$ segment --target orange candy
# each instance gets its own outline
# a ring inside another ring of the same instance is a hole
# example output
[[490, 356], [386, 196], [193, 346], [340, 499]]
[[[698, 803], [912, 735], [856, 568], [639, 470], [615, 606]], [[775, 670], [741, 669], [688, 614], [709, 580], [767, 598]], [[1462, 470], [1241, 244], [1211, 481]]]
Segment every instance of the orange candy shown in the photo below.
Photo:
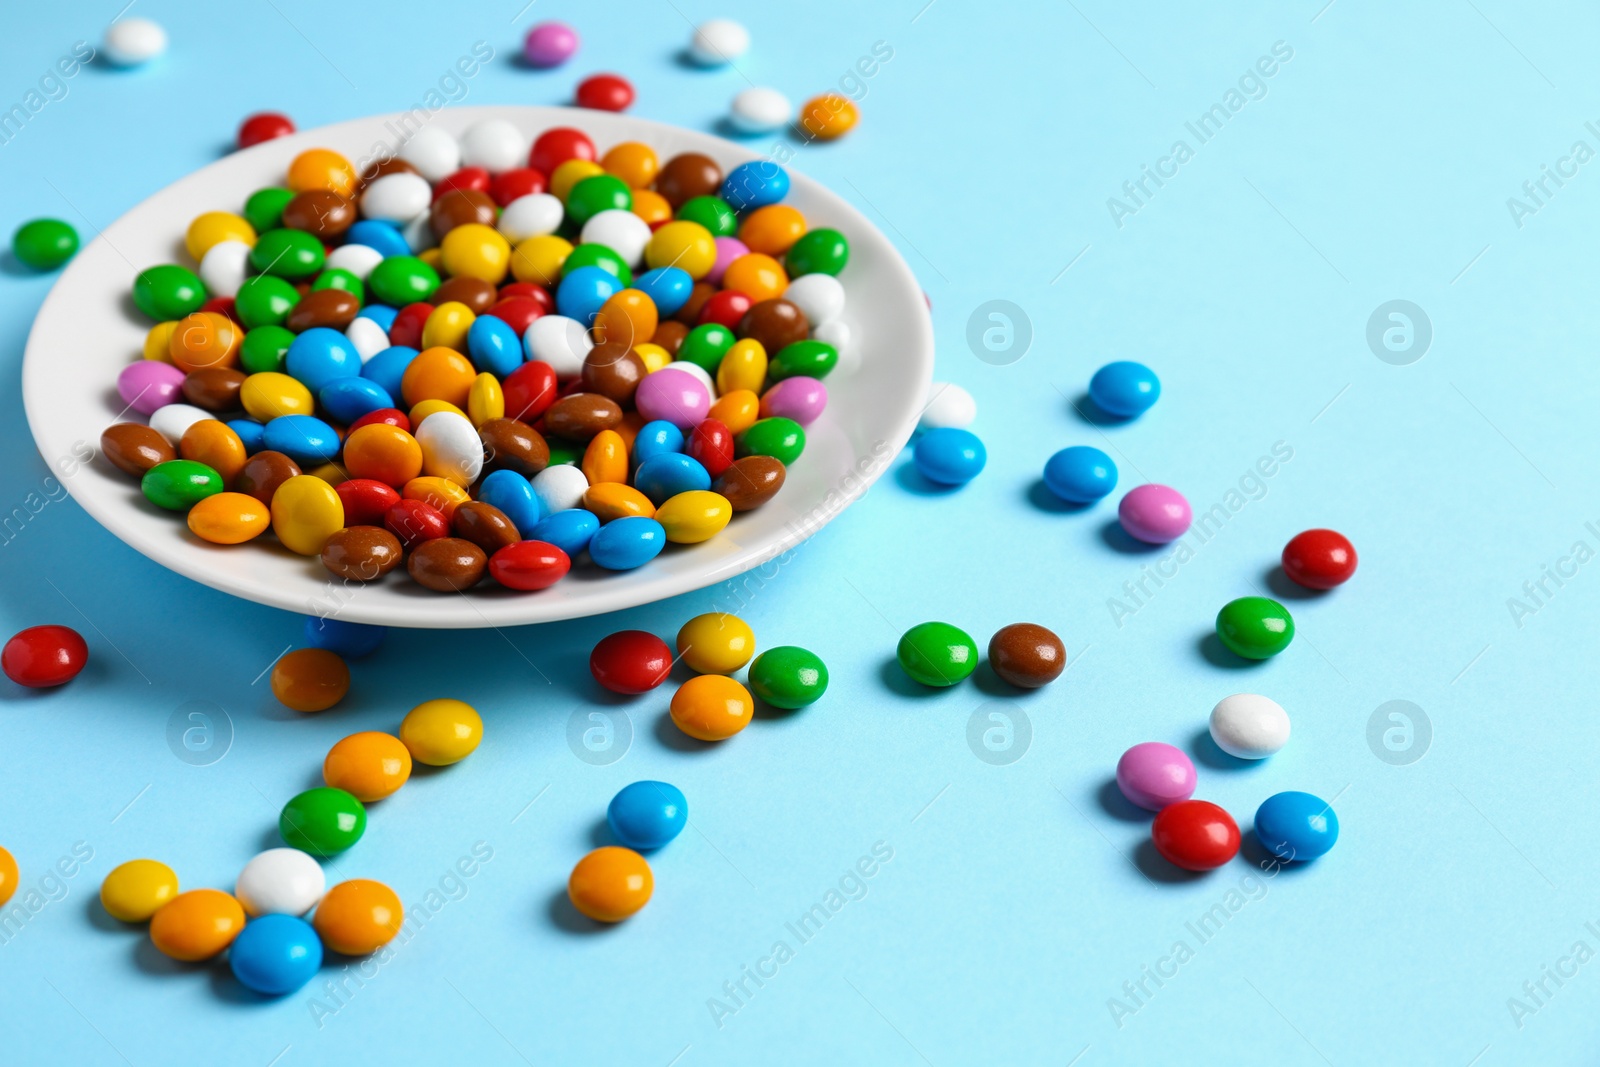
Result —
[[414, 406], [425, 400], [434, 399], [443, 400], [463, 410], [467, 405], [472, 385], [477, 373], [470, 360], [459, 352], [447, 347], [432, 347], [425, 349], [411, 361], [402, 378], [401, 390], [403, 399], [408, 406]]
[[632, 192], [632, 213], [646, 222], [653, 231], [668, 222], [672, 221], [673, 215], [671, 204], [661, 194], [649, 189], [635, 188]]
[[603, 483], [624, 483], [628, 481], [629, 451], [623, 436], [614, 430], [602, 430], [592, 438], [585, 450], [581, 468], [591, 486]]
[[704, 674], [692, 678], [679, 687], [671, 700], [669, 709], [672, 720], [684, 733], [703, 741], [719, 741], [732, 736], [746, 727], [753, 717], [753, 700], [748, 690], [733, 678], [715, 674]]
[[169, 354], [173, 363], [186, 373], [201, 369], [233, 367], [237, 362], [243, 331], [227, 316], [213, 312], [196, 312], [180, 320], [172, 332], [169, 342]]
[[659, 169], [659, 159], [655, 150], [648, 145], [638, 142], [622, 142], [607, 151], [600, 161], [605, 172], [619, 178], [635, 190], [645, 189], [654, 181]]
[[371, 954], [391, 941], [398, 933], [404, 921], [403, 906], [394, 891], [382, 883], [365, 879], [355, 879], [340, 883], [330, 888], [318, 905], [312, 921], [314, 928], [328, 950], [348, 956], [361, 956]]
[[647, 343], [654, 334], [659, 322], [658, 311], [652, 299], [639, 289], [627, 288], [617, 292], [608, 298], [596, 314], [593, 324], [593, 335], [596, 344], [623, 343], [631, 347], [636, 344]]
[[230, 894], [214, 889], [198, 889], [181, 893], [159, 908], [151, 918], [150, 935], [156, 948], [173, 959], [188, 962], [197, 962], [213, 958], [228, 948], [245, 925], [245, 913], [239, 902]]
[[753, 252], [735, 259], [728, 265], [723, 280], [723, 287], [744, 293], [755, 303], [780, 297], [788, 285], [789, 281], [782, 265], [772, 256]]
[[759, 419], [760, 399], [755, 392], [748, 390], [733, 390], [723, 395], [711, 406], [708, 417], [722, 422], [732, 434], [736, 435], [745, 431]]
[[414, 766], [411, 754], [399, 738], [387, 733], [371, 731], [353, 734], [340, 740], [329, 751], [322, 766], [326, 785], [346, 790], [365, 804], [389, 797], [407, 782]]
[[452, 519], [457, 506], [470, 500], [470, 495], [464, 487], [445, 478], [433, 476], [411, 478], [401, 488], [402, 498], [419, 500], [440, 511], [447, 520]]
[[290, 164], [287, 180], [288, 188], [297, 193], [312, 190], [328, 190], [345, 197], [352, 197], [356, 191], [357, 177], [354, 167], [343, 155], [328, 149], [317, 148], [301, 152]]
[[179, 443], [179, 454], [182, 458], [203, 463], [213, 468], [221, 475], [224, 484], [230, 484], [248, 459], [244, 444], [236, 432], [225, 423], [215, 419], [204, 419], [193, 423], [184, 433]]
[[648, 902], [653, 892], [653, 875], [644, 857], [631, 849], [615, 846], [606, 846], [590, 852], [576, 864], [569, 878], [568, 889], [569, 898], [576, 909], [589, 918], [599, 922], [617, 923], [635, 914]]
[[859, 120], [859, 111], [854, 102], [836, 92], [828, 92], [815, 97], [805, 102], [800, 109], [800, 124], [807, 134], [818, 140], [832, 140], [842, 136], [856, 126]]
[[350, 677], [347, 665], [336, 653], [324, 649], [306, 648], [285, 653], [272, 668], [270, 684], [274, 694], [280, 702], [293, 710], [304, 712], [321, 712], [339, 702], [349, 690]]
[[771, 204], [753, 211], [740, 224], [738, 237], [752, 252], [775, 256], [782, 256], [807, 230], [805, 219], [798, 210], [784, 204]]
[[357, 428], [344, 443], [343, 460], [351, 478], [373, 479], [397, 488], [421, 474], [423, 460], [421, 447], [411, 434], [395, 426], [382, 423], [374, 423]]

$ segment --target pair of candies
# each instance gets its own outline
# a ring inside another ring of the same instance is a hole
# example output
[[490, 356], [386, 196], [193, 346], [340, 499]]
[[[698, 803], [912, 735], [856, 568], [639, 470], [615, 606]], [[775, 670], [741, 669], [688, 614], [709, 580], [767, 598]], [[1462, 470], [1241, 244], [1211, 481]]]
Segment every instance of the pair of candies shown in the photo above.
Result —
[[[932, 687], [948, 687], [965, 680], [977, 668], [978, 656], [976, 644], [967, 633], [954, 625], [942, 622], [926, 622], [913, 627], [902, 635], [897, 647], [897, 660], [907, 675], [921, 684]], [[1054, 632], [1038, 624], [1018, 623], [1003, 627], [993, 635], [988, 647], [989, 661], [997, 676], [1019, 688], [1039, 688], [1057, 679], [1065, 669], [1067, 661], [1066, 647]]]
[[74, 629], [60, 625], [41, 625], [24, 629], [11, 637], [0, 651], [0, 668], [14, 683], [31, 688], [47, 688], [62, 685], [76, 677], [86, 665], [88, 656], [87, 643]]
[[[1283, 651], [1293, 639], [1295, 628], [1293, 619], [1286, 607], [1274, 599], [1258, 596], [1247, 596], [1231, 601], [1220, 610], [1216, 619], [1216, 632], [1221, 642], [1231, 651], [1243, 658], [1255, 660], [1267, 659]], [[1288, 543], [1282, 553], [1282, 564], [1285, 574], [1300, 585], [1317, 590], [1332, 589], [1351, 578], [1357, 566], [1357, 556], [1353, 545], [1342, 534], [1326, 529], [1313, 529], [1300, 533]]]
[[[1163, 858], [1183, 869], [1201, 873], [1221, 866], [1237, 855], [1241, 836], [1236, 822], [1223, 808], [1208, 801], [1186, 799], [1161, 808], [1152, 823], [1152, 843]], [[1327, 853], [1338, 840], [1339, 822], [1330, 805], [1312, 794], [1288, 790], [1268, 797], [1256, 811], [1254, 830], [1262, 846], [1281, 861], [1311, 861]]]
[[616, 923], [633, 915], [647, 903], [653, 894], [654, 882], [651, 868], [641, 852], [659, 849], [677, 837], [687, 824], [687, 801], [680, 789], [668, 783], [648, 780], [631, 783], [616, 794], [607, 808], [607, 823], [612, 835], [621, 845], [604, 846], [587, 854], [576, 864], [568, 880], [568, 897], [579, 912], [597, 922]]

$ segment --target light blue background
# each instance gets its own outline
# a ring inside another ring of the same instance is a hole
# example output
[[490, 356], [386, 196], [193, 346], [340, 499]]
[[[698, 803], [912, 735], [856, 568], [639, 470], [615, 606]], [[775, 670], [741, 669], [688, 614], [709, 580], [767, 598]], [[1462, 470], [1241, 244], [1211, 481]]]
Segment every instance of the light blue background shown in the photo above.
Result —
[[[669, 637], [689, 615], [737, 601], [722, 587], [609, 618], [501, 632], [393, 633], [336, 711], [305, 719], [275, 705], [261, 672], [300, 635], [299, 618], [237, 601], [155, 568], [65, 501], [50, 503], [0, 550], [0, 630], [62, 621], [88, 636], [91, 667], [59, 693], [0, 689], [0, 836], [33, 886], [81, 841], [94, 855], [0, 950], [0, 1031], [9, 1063], [269, 1065], [400, 1062], [898, 1064], [1213, 1062], [1503, 1064], [1593, 1059], [1600, 967], [1592, 961], [1517, 1026], [1507, 1005], [1599, 922], [1593, 563], [1517, 626], [1506, 602], [1581, 539], [1600, 550], [1593, 424], [1600, 163], [1590, 162], [1519, 229], [1505, 203], [1600, 119], [1591, 73], [1600, 17], [1586, 5], [1457, 0], [1397, 7], [1355, 0], [1233, 5], [1224, 13], [1106, 4], [660, 2], [385, 5], [139, 2], [173, 37], [165, 59], [135, 74], [89, 67], [0, 151], [4, 232], [36, 214], [69, 218], [86, 234], [225, 150], [243, 114], [279, 107], [305, 128], [409, 105], [480, 38], [499, 58], [471, 82], [467, 103], [561, 103], [583, 73], [618, 69], [639, 87], [638, 115], [710, 129], [743, 79], [675, 62], [692, 20], [733, 13], [753, 30], [747, 76], [800, 99], [830, 86], [879, 40], [895, 54], [867, 84], [861, 128], [840, 144], [802, 149], [795, 164], [859, 204], [898, 244], [931, 296], [941, 376], [974, 393], [990, 468], [964, 491], [933, 495], [901, 468], [741, 599], [761, 643], [811, 646], [833, 670], [825, 702], [692, 752], [665, 722], [666, 691], [629, 703], [632, 749], [609, 767], [585, 764], [567, 746], [568, 719], [597, 701], [586, 652], [607, 631], [640, 626]], [[121, 859], [160, 856], [191, 886], [228, 886], [340, 735], [395, 726], [412, 703], [449, 694], [483, 709], [488, 740], [465, 765], [424, 775], [374, 809], [367, 837], [331, 874], [386, 880], [415, 905], [445, 878], [457, 894], [320, 1028], [305, 993], [268, 1003], [243, 993], [223, 966], [175, 967], [98, 911], [97, 883]], [[1105, 791], [1119, 752], [1154, 738], [1196, 751], [1203, 795], [1248, 822], [1262, 798], [1291, 787], [1336, 800], [1344, 837], [1319, 864], [1252, 881], [1254, 851], [1207, 877], [1181, 878], [1148, 854], [1148, 825]], [[1113, 502], [1076, 514], [1042, 501], [1035, 482], [1048, 454], [1073, 442], [1108, 448], [1128, 486], [1147, 479], [1180, 487], [1200, 509], [1219, 501], [1279, 441], [1294, 450], [1254, 499], [1119, 628], [1106, 603], [1158, 559], [1108, 534]], [[615, 789], [652, 776], [687, 792], [694, 827], [657, 857], [654, 901], [618, 929], [588, 930], [560, 903], [569, 867], [590, 847]], [[1020, 699], [986, 673], [948, 692], [913, 692], [889, 664], [899, 632], [929, 617], [958, 622], [980, 639], [1022, 618], [1055, 627], [1075, 659], [1061, 683]], [[1343, 529], [1362, 553], [1357, 579], [1329, 597], [1291, 599], [1301, 636], [1277, 661], [1245, 668], [1203, 641], [1222, 602], [1263, 588], [1289, 535], [1316, 524]], [[44, 486], [15, 385], [28, 324], [51, 283], [6, 263], [1, 282], [0, 512]], [[116, 5], [19, 8], [0, 37], [0, 104], [9, 107], [79, 39], [96, 41]], [[1291, 746], [1259, 767], [1230, 763], [1201, 739], [1210, 707], [1234, 691], [1267, 692], [1293, 715]], [[1148, 360], [1166, 386], [1159, 406], [1131, 426], [1096, 427], [1071, 406], [1096, 366], [1115, 357]], [[1013, 300], [1032, 319], [1032, 348], [1006, 367], [979, 360], [964, 341], [969, 314], [989, 299]], [[1393, 298], [1426, 308], [1435, 340], [1413, 366], [1382, 363], [1364, 341], [1368, 315]], [[1416, 702], [1432, 722], [1432, 749], [1409, 767], [1383, 763], [1367, 745], [1368, 717], [1393, 698]], [[226, 708], [235, 737], [220, 763], [190, 767], [168, 750], [168, 718], [197, 699]], [[1009, 767], [980, 762], [966, 742], [969, 716], [996, 699], [1014, 699], [1032, 725], [1031, 748]], [[1204, 146], [1184, 130], [1280, 40], [1294, 57]], [[878, 842], [894, 855], [806, 945], [784, 930]], [[527, 25], [565, 16], [586, 39], [566, 70], [534, 74], [512, 62]], [[1119, 229], [1105, 202], [1182, 137], [1196, 155]], [[719, 1029], [706, 1004], [782, 938], [796, 954]], [[1107, 1002], [1182, 939], [1195, 955], [1118, 1027]], [[1205, 945], [1185, 926], [1242, 885], [1248, 900]], [[446, 876], [481, 841], [494, 856], [458, 885]]]

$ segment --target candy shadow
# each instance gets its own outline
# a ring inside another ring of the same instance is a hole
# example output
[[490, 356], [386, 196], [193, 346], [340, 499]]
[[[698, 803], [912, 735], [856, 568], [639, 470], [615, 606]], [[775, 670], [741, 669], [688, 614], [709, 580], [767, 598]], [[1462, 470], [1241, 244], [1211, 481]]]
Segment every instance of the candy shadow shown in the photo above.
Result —
[[1280, 564], [1265, 571], [1264, 582], [1274, 597], [1282, 601], [1294, 600], [1301, 601], [1309, 601], [1321, 599], [1330, 591], [1312, 589], [1294, 582], [1286, 573]]
[[0, 253], [0, 274], [8, 276], [24, 278], [36, 278], [43, 277], [56, 272], [36, 270], [21, 261], [8, 250]]
[[1123, 527], [1118, 519], [1110, 519], [1100, 527], [1100, 535], [1103, 542], [1115, 551], [1127, 555], [1151, 555], [1166, 549], [1168, 545], [1152, 544], [1141, 541], [1129, 534]]
[[769, 135], [775, 136], [781, 133], [781, 129], [772, 131], [759, 131], [753, 132], [742, 129], [733, 123], [728, 117], [724, 116], [716, 120], [713, 126], [713, 132], [720, 137], [738, 142], [746, 142], [756, 140]]
[[546, 906], [547, 917], [553, 925], [564, 932], [576, 935], [601, 935], [612, 931], [624, 925], [596, 922], [583, 915], [572, 904], [564, 886], [555, 891], [550, 897]]
[[674, 723], [669, 712], [664, 711], [656, 720], [653, 730], [657, 740], [665, 747], [676, 752], [692, 754], [702, 754], [713, 750], [720, 742], [701, 741], [686, 734]]
[[702, 64], [696, 61], [690, 48], [686, 46], [674, 50], [671, 54], [671, 62], [679, 68], [703, 74], [715, 73], [719, 71], [730, 71], [732, 66], [724, 65], [720, 66]]
[[1249, 659], [1239, 656], [1227, 648], [1213, 629], [1204, 634], [1198, 641], [1198, 649], [1202, 657], [1212, 666], [1230, 670], [1246, 670], [1260, 668], [1267, 661]]
[[203, 962], [197, 963], [189, 963], [173, 959], [160, 951], [148, 937], [138, 940], [133, 947], [134, 966], [142, 972], [154, 976], [171, 976], [193, 974], [201, 970], [207, 965]]
[[210, 970], [208, 975], [212, 993], [221, 1000], [233, 1004], [253, 1006], [263, 1006], [275, 1004], [295, 994], [268, 995], [255, 992], [242, 984], [234, 974], [231, 967], [219, 960]]
[[1097, 502], [1085, 504], [1076, 504], [1064, 500], [1049, 489], [1044, 480], [1041, 478], [1034, 481], [1027, 489], [1026, 496], [1029, 503], [1038, 510], [1055, 514], [1081, 514], [1093, 508]]
[[1122, 793], [1114, 775], [1107, 778], [1096, 792], [1096, 799], [1103, 811], [1115, 818], [1125, 822], [1149, 824], [1155, 814], [1134, 804]]
[[1130, 424], [1136, 417], [1126, 417], [1118, 416], [1106, 411], [1095, 403], [1087, 392], [1081, 392], [1070, 401], [1074, 413], [1083, 421], [1096, 427], [1118, 427]]
[[936, 483], [927, 478], [918, 470], [913, 462], [906, 462], [897, 467], [894, 479], [901, 488], [915, 495], [929, 497], [944, 497], [960, 490], [963, 486], [949, 486]]
[[1208, 726], [1198, 729], [1190, 740], [1189, 749], [1197, 762], [1213, 769], [1232, 771], [1243, 771], [1251, 769], [1266, 761], [1248, 760], [1232, 756], [1221, 749], [1212, 737]]
[[100, 931], [110, 933], [125, 933], [140, 934], [145, 931], [145, 925], [138, 923], [125, 923], [111, 916], [101, 903], [97, 893], [85, 899], [85, 915], [91, 926]]
[[1187, 870], [1169, 862], [1157, 851], [1152, 840], [1146, 839], [1139, 844], [1135, 850], [1133, 863], [1151, 880], [1159, 883], [1181, 885], [1194, 883], [1210, 872], [1196, 872]]
[[987, 696], [1012, 700], [1031, 700], [1050, 686], [1028, 688], [1015, 686], [999, 677], [986, 657], [971, 675], [971, 680], [975, 687]]
[[887, 688], [899, 695], [919, 699], [937, 696], [949, 687], [936, 687], [926, 686], [907, 675], [895, 656], [890, 656], [884, 660], [879, 669], [880, 679]]
[[1255, 832], [1253, 824], [1248, 828], [1241, 827], [1241, 843], [1239, 855], [1246, 860], [1260, 877], [1297, 876], [1315, 866], [1315, 861], [1294, 862], [1281, 859], [1266, 849]]
[[791, 709], [780, 708], [767, 703], [759, 698], [754, 699], [754, 719], [769, 722], [784, 722], [794, 718], [806, 711], [806, 707]]
[[608, 818], [601, 817], [590, 828], [588, 835], [591, 849], [620, 845], [611, 831]]

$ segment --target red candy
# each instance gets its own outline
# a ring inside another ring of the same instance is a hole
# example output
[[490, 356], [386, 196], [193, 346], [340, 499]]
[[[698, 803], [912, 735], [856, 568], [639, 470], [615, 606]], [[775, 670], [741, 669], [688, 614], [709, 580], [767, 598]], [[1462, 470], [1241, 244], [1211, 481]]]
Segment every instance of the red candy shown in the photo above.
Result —
[[491, 185], [491, 178], [487, 170], [479, 167], [464, 167], [440, 180], [433, 188], [433, 201], [436, 202], [448, 192], [458, 190], [481, 192], [487, 193]]
[[0, 669], [17, 684], [33, 688], [44, 688], [62, 685], [78, 675], [87, 663], [88, 650], [84, 639], [73, 629], [58, 625], [43, 625], [24, 629], [12, 637], [0, 652]]
[[520, 336], [524, 334], [532, 322], [546, 314], [547, 310], [534, 299], [519, 296], [501, 300], [487, 310], [486, 314], [500, 319], [505, 322]]
[[497, 175], [492, 180], [488, 190], [491, 197], [499, 207], [504, 207], [520, 197], [546, 192], [547, 186], [547, 177], [539, 171], [528, 167], [510, 169]]
[[292, 120], [283, 114], [272, 112], [263, 112], [250, 115], [241, 123], [237, 135], [237, 147], [242, 149], [294, 133], [296, 129]]
[[537, 540], [524, 540], [506, 546], [496, 551], [487, 563], [490, 576], [502, 585], [512, 589], [527, 591], [545, 589], [567, 574], [570, 568], [570, 560], [566, 552], [557, 546]]
[[635, 90], [627, 80], [615, 74], [598, 74], [581, 81], [575, 93], [575, 101], [579, 107], [617, 112], [625, 110], [635, 100]]
[[746, 294], [735, 290], [725, 289], [715, 293], [706, 300], [702, 307], [698, 320], [699, 324], [714, 323], [722, 325], [730, 330], [734, 330], [755, 302]]
[[383, 518], [383, 525], [401, 541], [403, 549], [408, 552], [425, 541], [447, 537], [450, 532], [450, 524], [442, 512], [422, 501], [413, 499], [402, 499], [388, 509]]
[[400, 493], [385, 483], [373, 479], [358, 478], [345, 480], [334, 488], [343, 505], [345, 526], [365, 525], [382, 526], [388, 511], [401, 501]]
[[346, 433], [352, 433], [363, 426], [375, 424], [385, 424], [394, 426], [409, 433], [411, 429], [411, 423], [406, 413], [394, 408], [384, 408], [370, 412], [351, 423]]
[[1305, 531], [1292, 538], [1282, 552], [1282, 566], [1287, 576], [1300, 585], [1317, 590], [1331, 589], [1347, 581], [1355, 572], [1358, 562], [1355, 548], [1348, 539], [1336, 531], [1318, 528]]
[[580, 130], [568, 127], [557, 127], [546, 131], [537, 138], [530, 149], [529, 166], [547, 175], [552, 174], [561, 163], [574, 159], [594, 162], [597, 158], [597, 151], [591, 139]]
[[1207, 801], [1188, 799], [1169, 805], [1158, 812], [1152, 827], [1152, 840], [1157, 851], [1172, 864], [1193, 871], [1207, 871], [1224, 865], [1237, 854], [1240, 846], [1240, 833], [1234, 820], [1224, 809]]
[[219, 296], [208, 299], [202, 306], [200, 311], [222, 314], [237, 324], [242, 325], [236, 311], [235, 304], [235, 298], [226, 296]]
[[542, 361], [531, 361], [521, 365], [502, 381], [505, 417], [531, 423], [541, 417], [557, 398], [556, 376], [552, 367]]
[[693, 428], [686, 443], [685, 451], [688, 456], [701, 464], [712, 478], [716, 478], [733, 464], [734, 456], [734, 446], [731, 430], [718, 419], [707, 418]]
[[498, 294], [500, 301], [516, 298], [528, 298], [537, 303], [546, 315], [554, 312], [554, 301], [548, 290], [534, 282], [512, 282], [500, 287]]
[[418, 302], [406, 306], [399, 311], [389, 331], [389, 338], [392, 345], [413, 348], [420, 348], [423, 325], [435, 309], [433, 305], [423, 302]]
[[625, 630], [611, 634], [597, 643], [590, 656], [590, 669], [597, 682], [606, 689], [622, 694], [637, 695], [653, 689], [665, 681], [673, 665], [673, 656], [667, 644], [654, 634], [638, 630]]

